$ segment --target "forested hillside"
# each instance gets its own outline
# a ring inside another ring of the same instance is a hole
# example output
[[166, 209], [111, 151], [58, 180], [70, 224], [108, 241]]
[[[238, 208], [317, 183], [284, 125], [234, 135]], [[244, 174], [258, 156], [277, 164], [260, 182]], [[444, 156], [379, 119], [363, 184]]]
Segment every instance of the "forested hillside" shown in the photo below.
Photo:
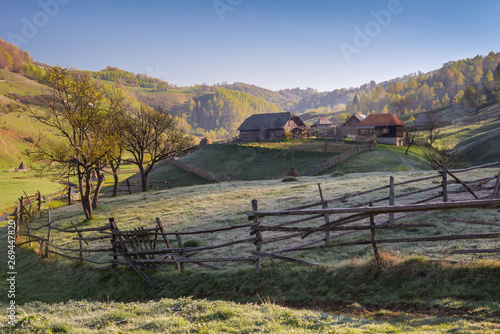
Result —
[[18, 47], [1, 39], [0, 40], [0, 68], [8, 71], [17, 72], [21, 72], [24, 66], [32, 61], [30, 56], [28, 52], [20, 50]]
[[412, 111], [430, 110], [447, 107], [452, 104], [465, 102], [472, 109], [477, 108], [493, 97], [493, 89], [495, 85], [494, 73], [500, 60], [500, 53], [491, 53], [485, 57], [481, 56], [447, 63], [440, 69], [430, 74], [422, 74], [410, 77], [390, 83], [386, 86], [378, 85], [373, 89], [357, 95], [346, 105], [346, 112], [353, 113], [359, 111], [363, 113], [376, 112], [391, 112], [399, 115]]
[[104, 80], [118, 83], [118, 84], [131, 86], [134, 87], [150, 88], [154, 90], [166, 90], [172, 86], [170, 84], [162, 80], [148, 76], [144, 74], [134, 74], [130, 72], [122, 70], [115, 67], [109, 66], [105, 69], [97, 72], [91, 72], [92, 77], [100, 80]]
[[283, 112], [282, 108], [274, 104], [240, 91], [234, 91], [222, 88], [216, 88], [214, 94], [206, 94], [192, 99], [189, 104], [190, 119], [195, 127], [211, 130], [221, 134], [226, 130], [229, 134], [234, 133], [243, 120], [253, 114], [262, 113]]

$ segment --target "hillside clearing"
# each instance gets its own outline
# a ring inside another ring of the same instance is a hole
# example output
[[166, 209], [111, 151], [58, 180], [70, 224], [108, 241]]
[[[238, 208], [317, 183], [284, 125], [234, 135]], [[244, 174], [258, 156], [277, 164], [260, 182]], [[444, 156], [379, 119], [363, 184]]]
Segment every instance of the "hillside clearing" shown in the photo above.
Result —
[[373, 151], [361, 154], [337, 165], [336, 165], [322, 174], [327, 175], [336, 172], [340, 172], [344, 174], [380, 172], [389, 172], [408, 171], [427, 170], [431, 169], [429, 164], [424, 158], [422, 148], [415, 146], [411, 147], [407, 155], [405, 155], [406, 147], [400, 147], [389, 145], [377, 144], [376, 149]]

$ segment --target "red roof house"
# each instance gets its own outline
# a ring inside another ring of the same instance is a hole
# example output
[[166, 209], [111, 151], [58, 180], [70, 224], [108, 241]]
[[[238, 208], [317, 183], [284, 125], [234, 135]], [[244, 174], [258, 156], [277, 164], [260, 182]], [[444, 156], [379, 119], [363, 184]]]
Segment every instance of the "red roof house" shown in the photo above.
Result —
[[403, 128], [406, 124], [392, 114], [370, 114], [355, 127], [358, 139], [368, 139], [372, 137], [376, 138], [378, 143], [395, 145], [398, 146], [403, 146]]

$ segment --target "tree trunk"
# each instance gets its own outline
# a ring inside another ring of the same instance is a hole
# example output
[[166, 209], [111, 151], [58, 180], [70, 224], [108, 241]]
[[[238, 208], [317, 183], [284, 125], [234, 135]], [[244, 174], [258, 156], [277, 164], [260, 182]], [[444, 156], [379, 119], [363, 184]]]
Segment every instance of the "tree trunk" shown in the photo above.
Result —
[[[79, 175], [78, 175], [80, 191], [82, 207], [84, 211], [86, 218], [87, 219], [91, 219], [93, 216], [93, 212], [91, 203], [90, 198], [91, 193], [90, 188], [90, 173], [87, 173], [79, 172]], [[82, 179], [85, 178], [85, 180]]]
[[119, 178], [117, 173], [113, 171], [113, 176], [114, 180], [113, 191], [112, 195], [113, 197], [118, 196], [118, 190], [119, 182]]
[[112, 197], [118, 196], [118, 191], [119, 181], [118, 170], [121, 162], [121, 158], [116, 161], [109, 161], [110, 166], [112, 170], [114, 181]]
[[147, 190], [147, 181], [148, 175], [144, 169], [141, 169], [141, 176], [142, 192], [146, 192]]
[[140, 166], [141, 181], [142, 187], [142, 192], [146, 192], [147, 190], [147, 182], [148, 176], [152, 168], [152, 166], [150, 166], [144, 169], [144, 167]]
[[97, 171], [96, 173], [98, 177], [97, 184], [92, 201], [92, 209], [95, 209], [97, 206], [98, 201], [103, 182], [104, 182], [104, 173], [101, 171]]

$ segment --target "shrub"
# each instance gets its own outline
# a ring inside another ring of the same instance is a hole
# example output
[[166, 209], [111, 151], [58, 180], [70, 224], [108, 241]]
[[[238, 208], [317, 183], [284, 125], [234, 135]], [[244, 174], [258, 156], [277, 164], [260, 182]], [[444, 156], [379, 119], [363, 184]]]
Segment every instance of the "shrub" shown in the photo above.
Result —
[[202, 246], [202, 242], [200, 240], [196, 239], [190, 239], [185, 242], [184, 241], [183, 247], [198, 247]]
[[286, 177], [282, 179], [282, 182], [292, 182], [297, 181], [299, 180], [295, 177], [289, 176], [291, 177]]

